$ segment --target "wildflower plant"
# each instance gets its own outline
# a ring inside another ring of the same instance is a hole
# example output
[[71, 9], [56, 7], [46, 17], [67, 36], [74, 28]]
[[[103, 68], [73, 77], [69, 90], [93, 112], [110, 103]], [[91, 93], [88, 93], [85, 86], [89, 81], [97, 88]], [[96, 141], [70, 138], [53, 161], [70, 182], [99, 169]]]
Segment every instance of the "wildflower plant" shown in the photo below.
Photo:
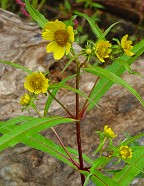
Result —
[[[110, 30], [118, 23], [114, 23], [104, 32], [98, 27], [92, 19], [83, 13], [77, 12], [77, 15], [85, 18], [88, 22], [92, 30], [96, 37], [96, 41], [88, 41], [87, 46], [78, 53], [76, 53], [73, 47], [73, 43], [76, 39], [75, 32], [70, 24], [76, 17], [76, 15], [68, 20], [68, 25], [59, 20], [49, 21], [26, 0], [25, 1], [27, 10], [32, 17], [39, 25], [42, 29], [42, 38], [49, 41], [45, 51], [49, 53], [52, 52], [55, 59], [58, 60], [66, 56], [68, 57], [68, 62], [63, 71], [72, 63], [76, 63], [76, 73], [62, 80], [60, 83], [52, 84], [46, 76], [40, 72], [33, 72], [27, 68], [16, 63], [0, 60], [0, 62], [23, 70], [27, 73], [24, 84], [27, 93], [20, 98], [20, 103], [24, 109], [28, 107], [35, 110], [39, 117], [29, 116], [21, 116], [5, 121], [0, 121], [0, 133], [2, 134], [0, 138], [0, 151], [20, 143], [22, 143], [31, 147], [49, 154], [53, 156], [79, 171], [82, 186], [86, 186], [90, 179], [96, 186], [128, 186], [136, 176], [143, 172], [144, 166], [144, 147], [134, 143], [136, 140], [144, 136], [144, 133], [133, 136], [119, 142], [115, 146], [113, 141], [117, 139], [117, 135], [110, 126], [110, 124], [105, 124], [103, 131], [96, 131], [96, 133], [99, 137], [99, 143], [94, 151], [95, 159], [90, 158], [82, 152], [82, 143], [81, 127], [82, 119], [85, 119], [85, 115], [95, 107], [100, 99], [109, 89], [115, 82], [129, 90], [138, 100], [144, 107], [144, 101], [135, 89], [132, 88], [130, 84], [123, 80], [120, 76], [127, 70], [135, 75], [136, 74], [131, 71], [130, 66], [144, 51], [144, 39], [134, 46], [132, 46], [127, 34], [121, 39], [121, 43], [116, 37], [114, 40], [117, 44], [112, 45], [110, 41], [106, 40], [106, 37]], [[55, 129], [55, 126], [67, 123], [75, 124], [76, 128], [77, 150], [66, 146]], [[69, 109], [59, 100], [55, 97], [60, 88], [65, 88], [71, 91], [75, 92], [76, 97], [75, 114]], [[96, 75], [96, 80], [91, 90], [88, 95], [87, 95], [79, 89], [81, 73], [82, 71]], [[66, 113], [65, 117], [49, 115], [49, 109], [54, 99]], [[38, 110], [35, 101], [40, 93], [47, 97], [47, 99], [43, 113]], [[117, 164], [123, 160], [124, 164], [122, 169], [114, 170], [107, 170], [106, 166], [115, 159], [117, 159]], [[56, 143], [50, 139], [43, 136], [40, 132], [47, 129], [51, 129], [55, 135], [59, 143]], [[101, 67], [89, 64], [92, 56], [96, 60], [105, 64]], [[75, 88], [67, 85], [68, 80], [75, 78]], [[82, 107], [80, 107], [80, 96], [84, 96], [85, 100]], [[86, 60], [82, 63], [80, 63], [79, 56], [84, 56]], [[108, 176], [107, 171], [112, 175]], [[112, 62], [108, 65], [109, 60]]]

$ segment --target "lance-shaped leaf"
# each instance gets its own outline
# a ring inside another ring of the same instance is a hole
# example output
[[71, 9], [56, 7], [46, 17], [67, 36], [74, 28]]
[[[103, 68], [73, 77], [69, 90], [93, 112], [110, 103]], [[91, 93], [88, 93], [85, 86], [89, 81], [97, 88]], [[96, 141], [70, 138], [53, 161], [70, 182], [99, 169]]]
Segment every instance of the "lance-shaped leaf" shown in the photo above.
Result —
[[102, 77], [103, 77], [115, 83], [117, 83], [126, 88], [138, 99], [143, 106], [144, 106], [144, 102], [141, 97], [137, 92], [136, 90], [131, 87], [131, 85], [121, 78], [113, 73], [106, 69], [104, 69], [100, 67], [96, 67], [94, 68], [85, 68], [86, 71], [99, 76]]
[[144, 137], [144, 133], [143, 133], [136, 135], [132, 137], [130, 137], [126, 140], [121, 143], [119, 147], [122, 145], [128, 145], [134, 142], [139, 139], [139, 138]]
[[[26, 137], [22, 139], [22, 143], [23, 143], [28, 146], [46, 153], [51, 155], [67, 164], [72, 167], [75, 168], [76, 168], [72, 163], [62, 147], [56, 144], [51, 140], [42, 136], [43, 135], [37, 134], [35, 134], [29, 137]], [[76, 161], [76, 158], [75, 159]]]
[[46, 22], [47, 24], [48, 20], [37, 10], [31, 5], [30, 4], [28, 0], [25, 0], [25, 2], [27, 10], [32, 17], [38, 24], [41, 28], [43, 28]]
[[22, 140], [25, 136], [29, 137], [41, 131], [49, 128], [56, 125], [66, 123], [73, 122], [76, 120], [69, 118], [56, 117], [38, 118], [34, 118], [33, 116], [33, 118], [27, 121], [23, 122], [23, 123], [16, 126], [12, 131], [8, 132], [2, 136], [0, 138], [0, 151], [1, 151], [8, 147], [13, 146], [22, 141]]
[[[32, 148], [34, 148], [43, 152], [45, 152], [49, 154], [66, 163], [72, 167], [75, 168], [74, 166], [69, 159], [68, 155], [66, 153], [63, 148], [59, 145], [58, 145], [51, 140], [39, 134], [35, 134], [31, 136], [26, 136], [23, 138], [21, 138], [21, 143], [22, 143]], [[2, 134], [6, 134], [13, 131], [17, 126], [19, 124], [27, 121], [27, 122], [34, 119], [33, 117], [25, 116], [20, 116], [16, 118], [13, 118], [5, 122], [0, 122], [0, 133]], [[77, 159], [77, 158], [75, 158], [75, 162]], [[78, 157], [78, 155], [76, 156]]]
[[[71, 79], [76, 76], [75, 74], [71, 76], [67, 76], [69, 77], [63, 79], [59, 84], [58, 82], [59, 87], [55, 88], [51, 91], [51, 93], [53, 96], [57, 96], [56, 95], [58, 91], [64, 83], [65, 83]], [[53, 100], [53, 98], [50, 94], [46, 102], [44, 110], [44, 116], [46, 116], [50, 107], [51, 104]]]
[[[93, 184], [94, 182], [96, 186], [121, 186], [116, 182], [112, 180], [112, 179], [107, 176], [106, 176], [100, 172], [96, 170], [95, 169], [95, 174], [90, 177], [90, 178], [93, 182]], [[89, 172], [85, 171], [79, 171], [87, 177], [89, 174]]]
[[[108, 70], [112, 72], [118, 76], [120, 76], [126, 71], [125, 67], [121, 64], [120, 65], [119, 60], [122, 61], [122, 60], [129, 64], [130, 66], [144, 51], [144, 40], [143, 40], [141, 41], [133, 47], [132, 52], [136, 55], [133, 57], [131, 57], [124, 54], [124, 55], [118, 58], [118, 62], [117, 60], [112, 63], [113, 64], [108, 67]], [[90, 98], [91, 98], [97, 103], [100, 99], [109, 89], [109, 88], [115, 83], [110, 80], [105, 78], [106, 77], [101, 77], [96, 86], [94, 88], [91, 94]], [[87, 110], [90, 111], [94, 106], [95, 105], [91, 102], [89, 105]]]
[[103, 34], [101, 30], [95, 22], [87, 15], [77, 11], [73, 12], [79, 16], [84, 17], [89, 23], [92, 29], [92, 30], [96, 36], [100, 39], [101, 38]]
[[131, 159], [127, 159], [126, 162], [128, 163], [121, 171], [117, 172], [113, 178], [113, 180], [120, 184], [121, 186], [125, 185], [123, 186], [129, 186], [129, 185], [136, 176], [140, 173], [143, 168], [144, 170], [144, 147], [140, 146], [142, 147], [138, 146], [140, 147], [133, 147], [132, 150], [133, 150], [132, 153], [132, 157]]
[[[25, 134], [25, 137], [21, 139], [21, 143], [22, 143], [28, 146], [49, 154], [66, 163], [75, 168], [69, 159], [69, 157], [64, 150], [63, 147], [57, 144], [51, 140], [37, 133], [31, 136], [26, 136]], [[5, 134], [13, 131], [16, 126], [17, 128], [17, 125], [23, 123], [27, 121], [27, 122], [34, 119], [33, 117], [29, 116], [20, 116], [11, 119], [7, 121], [1, 121], [0, 124], [0, 132], [1, 134]], [[78, 162], [78, 151], [74, 149], [67, 147], [65, 147], [74, 160]], [[89, 157], [84, 154], [83, 155], [84, 161], [90, 164], [90, 166], [93, 162]]]
[[13, 67], [16, 68], [20, 69], [24, 71], [29, 74], [33, 73], [32, 72], [32, 71], [25, 67], [14, 62], [4, 61], [5, 60], [0, 60], [0, 63], [2, 63]]
[[90, 167], [90, 173], [88, 174], [84, 184], [84, 186], [86, 186], [91, 176], [93, 176], [95, 174], [95, 170], [101, 166], [105, 163], [109, 164], [107, 163], [111, 161], [112, 160], [105, 157], [106, 156], [102, 156], [98, 158], [93, 162], [91, 169]]
[[[87, 99], [91, 102], [93, 102], [93, 105], [94, 103], [97, 107], [99, 106], [95, 104], [95, 102], [84, 93], [80, 90], [74, 88], [70, 86], [68, 86], [64, 84], [61, 85], [57, 84], [51, 84], [49, 87], [49, 89], [60, 88], [65, 88], [66, 89], [74, 92], [77, 93]], [[60, 86], [60, 87], [59, 88], [59, 86]]]

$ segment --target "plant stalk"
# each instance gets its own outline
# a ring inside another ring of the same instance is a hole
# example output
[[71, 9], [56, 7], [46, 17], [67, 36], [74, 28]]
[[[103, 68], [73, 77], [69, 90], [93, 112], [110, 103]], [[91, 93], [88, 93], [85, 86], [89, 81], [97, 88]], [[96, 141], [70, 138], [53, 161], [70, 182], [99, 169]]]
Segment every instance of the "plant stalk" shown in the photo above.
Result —
[[[89, 105], [88, 100], [87, 98], [80, 112], [80, 117], [82, 118], [83, 115]], [[99, 75], [96, 79], [94, 84], [88, 96], [90, 98], [91, 95], [94, 89], [100, 78], [100, 77]], [[103, 68], [105, 68], [107, 63], [105, 61]], [[108, 61], [107, 60], [107, 62], [108, 62]]]
[[[80, 94], [76, 93], [76, 119], [79, 121], [76, 121], [76, 126], [77, 140], [78, 152], [79, 156], [80, 170], [84, 170], [83, 158], [82, 153], [81, 138], [80, 122], [79, 106], [79, 95]], [[76, 89], [79, 90], [80, 74], [80, 65], [81, 64], [77, 63], [77, 68], [76, 83]], [[85, 176], [82, 174], [80, 174], [81, 178], [81, 180], [82, 186], [84, 185], [85, 180]]]
[[68, 156], [69, 156], [70, 160], [73, 164], [74, 165], [79, 169], [79, 164], [73, 160], [73, 159], [69, 153], [61, 140], [59, 136], [53, 127], [51, 127], [52, 130], [56, 136], [59, 142]]
[[[52, 126], [51, 129], [54, 133], [60, 144], [66, 153], [68, 155], [69, 159], [73, 164], [74, 165], [79, 169], [80, 168], [79, 164], [75, 161], [73, 159], [67, 150], [59, 136], [56, 131]], [[37, 113], [38, 113], [41, 118], [43, 118], [43, 117], [37, 108], [34, 108]]]
[[56, 97], [52, 95], [52, 93], [48, 90], [49, 95], [56, 101], [60, 104], [60, 105], [67, 113], [71, 118], [74, 118], [73, 114], [71, 114], [69, 110], [59, 101]]

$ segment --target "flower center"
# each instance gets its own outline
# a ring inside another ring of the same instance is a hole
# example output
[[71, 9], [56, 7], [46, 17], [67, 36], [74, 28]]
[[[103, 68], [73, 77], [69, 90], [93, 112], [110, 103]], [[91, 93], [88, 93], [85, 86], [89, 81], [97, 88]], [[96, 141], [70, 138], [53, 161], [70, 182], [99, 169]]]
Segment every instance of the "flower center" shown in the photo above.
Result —
[[42, 85], [42, 81], [40, 77], [34, 77], [31, 82], [31, 86], [32, 86], [34, 90], [39, 89], [40, 89]]
[[123, 154], [125, 157], [129, 157], [130, 155], [130, 153], [128, 149], [123, 149]]
[[58, 30], [54, 33], [54, 37], [57, 44], [61, 46], [65, 46], [65, 45], [68, 40], [69, 35], [66, 30]]

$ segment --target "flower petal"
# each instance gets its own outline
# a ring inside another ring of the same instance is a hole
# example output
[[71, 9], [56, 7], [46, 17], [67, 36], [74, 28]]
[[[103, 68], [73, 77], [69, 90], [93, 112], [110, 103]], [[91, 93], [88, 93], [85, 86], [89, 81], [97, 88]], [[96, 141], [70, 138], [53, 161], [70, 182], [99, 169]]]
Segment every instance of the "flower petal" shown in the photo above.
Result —
[[66, 46], [65, 51], [66, 49], [66, 55], [70, 52], [71, 44], [68, 42], [67, 41], [65, 48]]
[[48, 53], [53, 52], [55, 52], [56, 51], [58, 46], [56, 42], [54, 41], [51, 42], [47, 45], [46, 50]]
[[65, 48], [60, 46], [57, 46], [57, 49], [54, 53], [54, 59], [57, 60], [61, 59], [64, 55], [65, 53]]
[[58, 28], [58, 29], [62, 30], [66, 28], [66, 25], [61, 21], [59, 21], [58, 19], [54, 21], [54, 23]]
[[54, 40], [54, 33], [49, 30], [48, 31], [47, 29], [43, 31], [41, 36], [42, 36], [43, 39], [48, 40]]
[[74, 42], [74, 34], [73, 27], [69, 26], [67, 27], [67, 31], [69, 35], [69, 40], [72, 42]]
[[44, 25], [44, 30], [49, 30], [53, 32], [57, 31], [59, 28], [57, 25], [58, 24], [54, 24], [56, 23], [52, 21], [49, 22]]

